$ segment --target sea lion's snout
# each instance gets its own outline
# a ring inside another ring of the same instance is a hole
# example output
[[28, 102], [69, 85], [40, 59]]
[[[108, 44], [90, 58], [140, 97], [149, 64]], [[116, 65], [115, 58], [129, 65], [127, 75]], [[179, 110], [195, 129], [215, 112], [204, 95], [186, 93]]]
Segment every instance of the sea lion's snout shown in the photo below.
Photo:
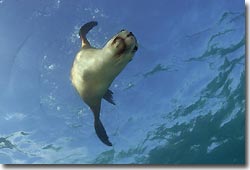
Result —
[[111, 40], [111, 41], [107, 43], [115, 49], [114, 51], [119, 57], [122, 54], [127, 53], [127, 54], [136, 52], [138, 48], [137, 40], [133, 32], [128, 31], [128, 30], [123, 29], [115, 35]]
[[132, 32], [128, 32], [125, 37], [124, 40], [125, 43], [127, 47], [127, 49], [131, 49], [130, 50], [132, 49], [132, 52], [136, 52], [138, 49], [137, 39], [136, 38]]

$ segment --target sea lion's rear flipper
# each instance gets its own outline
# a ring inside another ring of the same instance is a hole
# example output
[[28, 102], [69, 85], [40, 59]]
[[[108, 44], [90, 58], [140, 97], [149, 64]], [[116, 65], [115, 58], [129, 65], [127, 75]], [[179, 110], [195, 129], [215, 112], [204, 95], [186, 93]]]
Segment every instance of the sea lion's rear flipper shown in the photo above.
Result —
[[112, 146], [112, 143], [110, 142], [106, 133], [106, 131], [100, 119], [99, 118], [95, 118], [95, 120], [94, 124], [96, 133], [100, 140], [105, 144], [109, 146]]
[[113, 95], [112, 97], [113, 93], [112, 91], [108, 89], [104, 96], [103, 97], [105, 100], [114, 105], [116, 105], [113, 99]]
[[100, 108], [101, 104], [100, 102], [95, 105], [96, 106], [91, 107], [92, 112], [93, 110], [94, 116], [94, 125], [96, 133], [100, 140], [105, 144], [109, 146], [112, 146], [112, 144], [109, 140], [105, 129], [100, 119]]
[[92, 21], [90, 22], [89, 22], [85, 24], [80, 28], [79, 33], [80, 38], [81, 36], [82, 43], [82, 47], [89, 46], [90, 46], [90, 44], [86, 37], [87, 33], [95, 26], [98, 24], [96, 21]]

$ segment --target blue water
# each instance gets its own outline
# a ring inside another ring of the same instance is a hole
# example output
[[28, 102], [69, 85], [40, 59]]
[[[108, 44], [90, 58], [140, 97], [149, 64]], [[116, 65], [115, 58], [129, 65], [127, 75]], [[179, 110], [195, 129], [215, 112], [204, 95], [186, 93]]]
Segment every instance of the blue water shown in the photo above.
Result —
[[[243, 0], [211, 0], [207, 1], [195, 0], [170, 0], [139, 1], [129, 0], [123, 1], [109, 0], [105, 1], [91, 0], [42, 0], [0, 0], [0, 114], [0, 163], [7, 164], [110, 164], [245, 164], [245, 97], [245, 5]], [[70, 71], [75, 55], [81, 46], [77, 31], [81, 25], [92, 20], [98, 21], [98, 25], [87, 36], [94, 47], [102, 47], [106, 41], [123, 28], [131, 30], [138, 39], [139, 49], [133, 60], [115, 80], [111, 86], [117, 106], [114, 106], [103, 100], [102, 106], [101, 117], [113, 146], [109, 147], [100, 142], [95, 133], [93, 125], [93, 115], [77, 94], [70, 82]]]

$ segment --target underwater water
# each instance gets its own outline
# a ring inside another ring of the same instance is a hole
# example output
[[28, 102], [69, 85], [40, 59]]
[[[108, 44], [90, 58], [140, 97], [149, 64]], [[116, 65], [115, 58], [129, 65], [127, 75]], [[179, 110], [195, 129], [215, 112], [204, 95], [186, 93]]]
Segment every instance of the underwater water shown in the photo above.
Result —
[[[193, 0], [174, 0], [138, 1], [129, 0], [120, 2], [113, 0], [102, 1], [94, 0], [42, 0], [0, 0], [0, 114], [0, 163], [5, 164], [245, 164], [245, 119], [246, 115], [245, 64], [245, 2], [241, 0], [211, 0], [207, 1]], [[78, 35], [79, 28], [85, 23], [93, 20], [98, 22], [98, 26], [92, 29], [87, 36], [93, 46], [100, 48], [115, 34], [123, 28], [132, 31], [137, 38], [139, 44], [139, 48], [133, 59], [115, 80], [110, 88], [114, 93], [116, 107], [105, 101], [102, 102], [101, 118], [113, 147], [109, 147], [100, 142], [95, 133], [93, 122], [93, 115], [86, 104], [81, 100], [70, 81], [70, 71], [75, 55], [80, 48], [80, 41]]]

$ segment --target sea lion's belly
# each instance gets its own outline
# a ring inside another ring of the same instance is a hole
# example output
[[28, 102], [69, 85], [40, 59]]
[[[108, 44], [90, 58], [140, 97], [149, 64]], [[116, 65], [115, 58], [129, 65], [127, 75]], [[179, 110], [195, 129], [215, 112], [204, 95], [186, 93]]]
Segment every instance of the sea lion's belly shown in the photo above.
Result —
[[115, 76], [107, 69], [107, 62], [103, 62], [102, 56], [98, 56], [91, 54], [90, 55], [87, 50], [87, 52], [79, 52], [77, 55], [72, 68], [71, 73], [71, 79], [74, 86], [78, 92], [85, 102], [89, 104], [92, 102], [96, 100], [100, 100], [106, 92], [108, 88], [112, 82]]

